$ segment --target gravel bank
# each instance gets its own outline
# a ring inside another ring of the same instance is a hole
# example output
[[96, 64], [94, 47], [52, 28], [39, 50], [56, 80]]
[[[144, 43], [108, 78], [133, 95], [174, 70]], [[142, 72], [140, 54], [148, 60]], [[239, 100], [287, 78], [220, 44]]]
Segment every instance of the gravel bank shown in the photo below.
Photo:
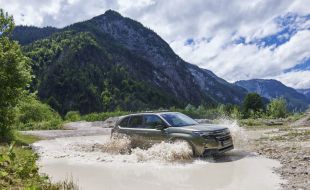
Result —
[[286, 183], [281, 184], [283, 190], [309, 190], [310, 188], [310, 127], [296, 128], [295, 126], [294, 128], [290, 128], [274, 130], [272, 132], [268, 131], [264, 133], [262, 137], [258, 139], [251, 142], [251, 149], [259, 154], [269, 158], [279, 160], [282, 165], [281, 167], [275, 169], [276, 172], [280, 174], [282, 178], [286, 180]]

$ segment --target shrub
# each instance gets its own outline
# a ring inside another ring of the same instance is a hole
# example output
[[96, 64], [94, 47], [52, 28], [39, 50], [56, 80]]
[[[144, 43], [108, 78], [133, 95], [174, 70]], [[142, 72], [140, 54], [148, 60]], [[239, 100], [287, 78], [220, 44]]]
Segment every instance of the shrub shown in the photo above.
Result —
[[70, 121], [72, 122], [81, 120], [81, 116], [79, 112], [80, 111], [70, 111], [65, 115], [65, 119], [66, 121]]
[[[294, 113], [289, 116], [287, 117], [289, 118], [287, 118], [289, 122], [294, 122], [300, 119], [305, 116], [303, 113], [297, 112], [298, 113]], [[309, 117], [308, 120], [310, 119]]]
[[13, 148], [13, 144], [8, 148], [0, 147], [0, 186], [4, 188], [10, 189], [12, 187], [19, 187], [18, 189], [29, 186], [40, 186], [44, 182], [44, 178], [41, 177], [38, 173], [38, 168], [36, 165], [36, 155], [31, 152], [30, 150], [16, 149], [16, 152]]
[[8, 147], [0, 146], [0, 189], [16, 189], [35, 190], [39, 190], [43, 189], [48, 190], [77, 190], [78, 188], [72, 181], [68, 180], [55, 184], [51, 184], [47, 176], [41, 176], [39, 173], [39, 169], [37, 165], [36, 166], [37, 154], [33, 153], [31, 149], [25, 149], [18, 147], [14, 147], [14, 144], [12, 144]]
[[124, 115], [129, 114], [129, 112], [121, 111], [116, 111], [112, 112], [108, 112], [94, 113], [93, 113], [85, 115], [84, 114], [81, 118], [82, 120], [91, 121], [103, 121], [110, 117], [115, 117]]
[[242, 118], [242, 114], [238, 108], [239, 107], [234, 107], [231, 112], [231, 117], [234, 119], [241, 119]]
[[242, 126], [261, 126], [265, 124], [261, 121], [263, 120], [258, 119], [254, 119], [250, 118], [251, 119], [244, 119], [239, 121], [239, 124]]
[[287, 117], [288, 113], [287, 109], [287, 105], [286, 100], [282, 97], [274, 99], [267, 105], [267, 111], [269, 116], [273, 118], [283, 118]]
[[34, 94], [32, 94], [24, 96], [22, 101], [18, 104], [17, 109], [16, 125], [15, 128], [21, 130], [45, 129], [59, 129], [62, 123], [62, 120], [59, 114], [52, 109], [49, 105], [43, 103], [36, 99], [36, 97]]
[[226, 104], [228, 105], [220, 104], [216, 107], [208, 107], [201, 105], [196, 108], [195, 106], [189, 104], [189, 105], [186, 106], [185, 109], [181, 109], [173, 107], [172, 107], [168, 110], [173, 111], [180, 112], [189, 116], [196, 119], [215, 119], [223, 117], [231, 117], [235, 118], [240, 117], [241, 113], [240, 114], [239, 109], [236, 105]]
[[248, 117], [255, 118], [260, 117], [261, 113], [263, 112], [264, 108], [263, 100], [262, 100], [261, 96], [256, 93], [248, 93], [243, 102], [242, 109], [244, 119], [245, 118], [250, 118]]

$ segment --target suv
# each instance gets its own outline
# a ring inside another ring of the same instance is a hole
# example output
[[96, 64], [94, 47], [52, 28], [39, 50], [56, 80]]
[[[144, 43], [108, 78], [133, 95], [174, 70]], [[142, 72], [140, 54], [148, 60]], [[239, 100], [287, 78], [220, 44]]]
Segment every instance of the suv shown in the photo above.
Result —
[[116, 136], [127, 136], [132, 140], [133, 144], [142, 147], [149, 147], [155, 143], [159, 143], [163, 141], [169, 142], [178, 141], [186, 141], [191, 146], [194, 156], [203, 156], [215, 153], [222, 153], [233, 149], [233, 142], [228, 128], [209, 124], [200, 124], [193, 119], [181, 113], [175, 112], [158, 112], [154, 113], [143, 113], [127, 115], [120, 118], [113, 128], [111, 133], [113, 137]]

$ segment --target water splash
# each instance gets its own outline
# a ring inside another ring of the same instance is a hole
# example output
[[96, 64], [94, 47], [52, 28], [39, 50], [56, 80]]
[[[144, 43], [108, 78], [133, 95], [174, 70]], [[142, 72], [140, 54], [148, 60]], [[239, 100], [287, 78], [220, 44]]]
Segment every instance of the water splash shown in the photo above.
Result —
[[177, 141], [172, 143], [164, 142], [159, 143], [152, 146], [148, 148], [132, 148], [132, 143], [130, 139], [124, 136], [125, 137], [113, 138], [104, 137], [98, 141], [98, 138], [94, 143], [94, 139], [89, 141], [85, 139], [82, 144], [80, 143], [72, 143], [68, 145], [71, 148], [66, 148], [63, 152], [73, 151], [65, 155], [71, 155], [73, 158], [78, 152], [78, 157], [89, 161], [96, 159], [96, 161], [103, 162], [118, 162], [135, 163], [139, 162], [152, 163], [154, 162], [159, 163], [182, 162], [191, 160], [193, 156], [192, 148], [190, 146], [186, 141]]
[[151, 148], [146, 149], [142, 149], [138, 148], [132, 149], [132, 155], [136, 156], [136, 157], [139, 162], [152, 160], [153, 161], [166, 161], [170, 162], [175, 161], [184, 161], [189, 160], [192, 158], [193, 154], [192, 149], [188, 143], [184, 141], [175, 141], [177, 142], [170, 143], [162, 142], [158, 144], [153, 145]]
[[226, 117], [223, 117], [217, 120], [216, 119], [216, 123], [222, 126], [223, 126], [227, 127], [230, 131], [233, 139], [235, 149], [242, 149], [247, 146], [248, 140], [248, 138], [247, 133], [246, 133], [244, 128], [240, 127], [237, 120]]
[[98, 144], [98, 143], [93, 146], [93, 150], [91, 151], [100, 151], [112, 154], [129, 154], [131, 150], [131, 141], [128, 137], [124, 136], [125, 137], [119, 138], [113, 137], [108, 140], [107, 140], [102, 144]]

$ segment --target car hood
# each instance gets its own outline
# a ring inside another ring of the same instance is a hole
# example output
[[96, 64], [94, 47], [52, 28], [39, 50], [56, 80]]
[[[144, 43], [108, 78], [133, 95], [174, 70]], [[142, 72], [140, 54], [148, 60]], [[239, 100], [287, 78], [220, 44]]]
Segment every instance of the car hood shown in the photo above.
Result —
[[209, 124], [197, 124], [199, 125], [195, 125], [180, 127], [169, 127], [168, 130], [171, 131], [177, 130], [178, 132], [179, 130], [186, 131], [213, 131], [227, 129], [227, 127], [219, 125]]

